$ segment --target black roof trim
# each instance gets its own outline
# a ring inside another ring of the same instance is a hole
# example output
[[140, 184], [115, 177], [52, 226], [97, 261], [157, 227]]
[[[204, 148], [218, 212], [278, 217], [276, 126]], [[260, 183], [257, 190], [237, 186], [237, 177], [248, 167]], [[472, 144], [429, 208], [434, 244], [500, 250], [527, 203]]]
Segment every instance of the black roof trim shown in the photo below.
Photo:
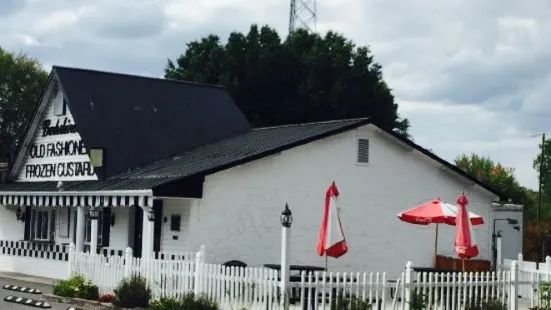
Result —
[[190, 85], [201, 86], [211, 88], [218, 88], [222, 89], [225, 88], [221, 85], [203, 83], [180, 80], [155, 77], [125, 73], [116, 72], [103, 70], [99, 70], [83, 68], [66, 66], [56, 65], [52, 66], [52, 72], [57, 71], [53, 69], [68, 69], [68, 70], [84, 72], [95, 73], [107, 74], [115, 76], [138, 79], [144, 79], [148, 80], [170, 82]]
[[427, 149], [417, 144], [411, 140], [403, 137], [393, 131], [384, 129], [376, 125], [378, 124], [372, 123], [376, 126], [385, 132], [390, 135], [418, 151], [424, 155], [436, 161], [447, 168], [460, 175], [464, 177], [488, 191], [499, 197], [499, 199], [503, 200], [507, 200], [508, 198], [504, 193], [496, 189], [482, 181], [472, 176], [462, 169], [440, 157], [435, 154]]
[[[188, 177], [204, 176], [242, 165], [303, 145], [348, 131], [366, 125], [371, 124], [409, 146], [439, 163], [449, 169], [497, 196], [502, 200], [507, 200], [507, 196], [502, 192], [475, 178], [470, 175], [465, 171], [431, 152], [427, 149], [415, 143], [411, 140], [403, 137], [391, 130], [387, 130], [379, 126], [368, 118], [362, 118], [357, 122], [334, 129], [302, 140], [287, 144], [283, 146], [256, 154], [238, 159], [216, 167], [198, 172]], [[297, 124], [292, 125], [288, 125], [260, 128], [254, 130], [262, 130], [276, 128], [281, 128], [291, 126], [297, 126]], [[311, 122], [304, 124], [298, 124], [298, 126], [312, 124]], [[166, 183], [167, 184], [178, 181], [174, 180]], [[316, 124], [332, 122], [317, 122]], [[355, 120], [353, 119], [346, 119], [349, 121]], [[155, 191], [156, 186], [153, 190]]]
[[[269, 150], [232, 161], [226, 164], [220, 165], [214, 168], [204, 170], [187, 177], [195, 177], [209, 175], [238, 166], [268, 157], [309, 143], [343, 133], [361, 126], [370, 124], [371, 122], [369, 118], [361, 118], [358, 122], [340, 127], [334, 130], [327, 131], [321, 134], [310, 137], [302, 140], [287, 144], [281, 147]], [[281, 128], [291, 126], [297, 126], [313, 124], [314, 123], [306, 123], [302, 124], [294, 124], [261, 128], [255, 129], [253, 130], [262, 130], [276, 128]], [[334, 122], [332, 121], [328, 121], [324, 122], [316, 122], [315, 124]], [[346, 119], [349, 121], [353, 121], [355, 119]], [[179, 180], [175, 180], [169, 183], [175, 182]], [[156, 187], [152, 189], [155, 192]]]

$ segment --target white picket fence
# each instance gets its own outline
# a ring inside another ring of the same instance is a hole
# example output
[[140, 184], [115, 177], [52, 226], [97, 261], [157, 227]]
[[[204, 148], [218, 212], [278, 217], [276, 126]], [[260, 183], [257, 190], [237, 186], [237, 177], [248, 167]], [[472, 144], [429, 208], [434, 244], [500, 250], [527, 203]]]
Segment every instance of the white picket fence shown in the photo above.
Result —
[[[539, 262], [523, 261], [523, 254], [519, 254], [517, 262], [518, 262], [519, 280], [519, 294], [522, 298], [529, 299], [530, 305], [531, 308], [540, 305], [540, 286], [545, 283], [549, 283], [551, 280], [551, 257], [547, 256], [544, 262]], [[502, 268], [505, 269], [509, 269], [513, 261], [514, 260], [505, 259]]]
[[458, 309], [463, 309], [470, 303], [479, 303], [485, 301], [496, 300], [503, 304], [508, 305], [509, 309], [517, 309], [517, 301], [510, 299], [516, 289], [514, 270], [491, 272], [469, 272], [447, 273], [416, 273], [410, 268], [406, 267], [406, 271], [402, 275], [399, 282], [404, 284], [400, 287], [400, 295], [398, 299], [395, 299], [394, 305], [398, 305], [399, 309], [408, 309], [408, 304], [415, 301], [411, 298], [424, 299], [430, 309], [449, 309], [453, 310]]
[[[357, 310], [377, 309], [386, 310], [410, 310], [412, 302], [418, 301], [420, 295], [424, 296], [430, 308], [436, 310], [462, 310], [469, 301], [487, 301], [491, 299], [498, 300], [507, 305], [510, 310], [518, 310], [519, 279], [516, 265], [512, 264], [510, 269], [496, 272], [472, 273], [417, 273], [409, 262], [399, 279], [388, 279], [385, 273], [350, 273], [328, 272], [303, 273], [292, 278], [287, 296], [292, 309], [317, 310], [321, 308], [338, 309], [348, 308], [344, 303], [353, 303]], [[131, 250], [127, 250], [125, 257], [113, 256], [106, 257], [87, 253], [70, 253], [70, 271], [72, 275], [80, 274], [99, 287], [101, 293], [112, 293], [120, 281], [133, 275], [139, 275], [146, 279], [152, 290], [153, 298], [168, 297], [181, 297], [190, 292], [205, 296], [215, 301], [224, 309], [232, 309], [265, 310], [280, 309], [282, 300], [278, 271], [264, 268], [251, 268], [230, 267], [206, 263], [204, 250], [195, 254], [195, 259], [141, 259], [132, 257]]]

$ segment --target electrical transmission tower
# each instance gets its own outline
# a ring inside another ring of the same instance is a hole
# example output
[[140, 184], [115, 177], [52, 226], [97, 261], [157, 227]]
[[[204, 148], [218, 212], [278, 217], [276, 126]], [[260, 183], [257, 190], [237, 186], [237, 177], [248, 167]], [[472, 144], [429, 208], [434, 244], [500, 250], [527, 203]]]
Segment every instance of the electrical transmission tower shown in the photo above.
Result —
[[299, 28], [303, 28], [311, 32], [316, 32], [317, 5], [317, 0], [290, 0], [289, 34], [290, 33]]

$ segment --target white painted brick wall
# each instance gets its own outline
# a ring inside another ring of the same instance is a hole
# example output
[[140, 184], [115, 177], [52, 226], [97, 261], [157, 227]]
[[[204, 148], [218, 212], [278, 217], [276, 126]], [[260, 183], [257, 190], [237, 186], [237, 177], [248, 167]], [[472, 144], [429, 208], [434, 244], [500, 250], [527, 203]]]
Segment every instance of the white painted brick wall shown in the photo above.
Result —
[[[163, 204], [163, 214], [162, 212], [163, 219], [161, 222], [161, 251], [166, 252], [192, 251], [190, 250], [198, 251], [195, 249], [188, 249], [189, 235], [190, 229], [189, 222], [190, 212], [191, 214], [192, 200], [164, 199]], [[179, 214], [181, 216], [180, 223], [180, 231], [170, 231], [171, 219], [171, 215]], [[167, 221], [163, 222], [166, 216]], [[178, 239], [174, 239], [175, 236]]]
[[[367, 126], [357, 130], [338, 135], [281, 153], [261, 160], [206, 177], [204, 198], [194, 207], [190, 221], [190, 248], [197, 248], [202, 244], [206, 245], [210, 256], [219, 263], [238, 258], [250, 265], [261, 265], [267, 263], [280, 263], [280, 228], [279, 215], [287, 201], [295, 216], [292, 231], [291, 264], [324, 265], [324, 259], [317, 256], [316, 245], [324, 200], [324, 191], [334, 179], [341, 192], [340, 205], [345, 234], [350, 246], [350, 252], [339, 260], [330, 259], [329, 265], [332, 270], [355, 271], [386, 271], [395, 276], [403, 269], [407, 260], [412, 260], [417, 266], [430, 266], [432, 261], [435, 227], [431, 225], [426, 227], [413, 225], [398, 221], [396, 214], [435, 197], [454, 202], [462, 188], [470, 199], [469, 209], [483, 216], [487, 221], [486, 225], [474, 229], [481, 253], [480, 258], [487, 259], [491, 256], [490, 206], [494, 196], [477, 187], [467, 186], [423, 156], [416, 152], [408, 152], [380, 134], [373, 127]], [[440, 226], [439, 254], [453, 255], [454, 230], [453, 226]], [[366, 166], [356, 166], [356, 143], [358, 137], [370, 138], [370, 164]]]
[[515, 225], [511, 225], [504, 221], [496, 221], [496, 233], [501, 230], [502, 232], [502, 258], [507, 259], [516, 260], [518, 257], [518, 253], [522, 253], [522, 247], [523, 241], [522, 237], [523, 233], [523, 216], [522, 211], [498, 211], [494, 213], [496, 219], [506, 219], [508, 218], [515, 219], [519, 222], [519, 226], [520, 230], [518, 231], [514, 229]]

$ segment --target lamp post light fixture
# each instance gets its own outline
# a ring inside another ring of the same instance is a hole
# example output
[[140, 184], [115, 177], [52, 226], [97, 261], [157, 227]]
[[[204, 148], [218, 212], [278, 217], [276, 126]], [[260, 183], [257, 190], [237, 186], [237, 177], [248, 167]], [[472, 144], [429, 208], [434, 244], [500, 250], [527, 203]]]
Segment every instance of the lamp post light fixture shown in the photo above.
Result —
[[99, 212], [97, 208], [91, 208], [89, 214], [90, 219], [93, 220], [97, 220], [99, 215]]
[[19, 221], [24, 221], [24, 219], [25, 215], [20, 207], [17, 207], [16, 212], [15, 210], [16, 215], [16, 219]]
[[147, 214], [149, 222], [150, 221], [154, 221], [155, 219], [155, 214], [153, 210], [149, 210]]
[[286, 203], [284, 211], [281, 214], [280, 220], [283, 227], [290, 228], [292, 224], [293, 220], [292, 213], [287, 204]]

